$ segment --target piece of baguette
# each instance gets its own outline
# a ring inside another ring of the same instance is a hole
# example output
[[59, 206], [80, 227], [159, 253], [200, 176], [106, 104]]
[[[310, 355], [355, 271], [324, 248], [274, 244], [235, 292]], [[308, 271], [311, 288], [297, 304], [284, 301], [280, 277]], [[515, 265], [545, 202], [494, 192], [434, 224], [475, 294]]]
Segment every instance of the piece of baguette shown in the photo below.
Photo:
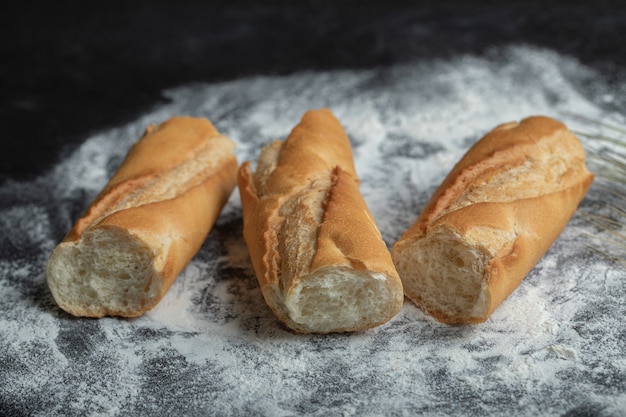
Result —
[[52, 253], [47, 265], [47, 282], [55, 300], [62, 309], [73, 315], [91, 317], [114, 316], [132, 317], [140, 315], [154, 307], [163, 297], [177, 276], [198, 251], [235, 186], [238, 166], [234, 153], [234, 142], [220, 134], [208, 120], [202, 118], [176, 117], [156, 126], [149, 126], [144, 135], [130, 150], [121, 166], [83, 216]]
[[240, 167], [238, 181], [243, 210], [244, 236], [264, 299], [279, 319], [292, 329], [301, 333], [322, 333], [355, 331], [373, 327], [389, 320], [400, 310], [403, 302], [403, 291], [388, 250], [359, 190], [359, 181], [355, 171], [350, 142], [340, 123], [328, 109], [306, 112], [299, 125], [294, 128], [286, 141], [275, 141], [262, 149], [255, 172], [251, 174], [250, 161]]
[[545, 117], [537, 116], [499, 126], [475, 144], [456, 165], [434, 194], [415, 222], [393, 247], [392, 256], [403, 283], [406, 296], [438, 320], [447, 323], [475, 323], [485, 321], [502, 301], [511, 294], [559, 235], [583, 198], [593, 180], [593, 175], [585, 168], [585, 154], [581, 143], [561, 122]]

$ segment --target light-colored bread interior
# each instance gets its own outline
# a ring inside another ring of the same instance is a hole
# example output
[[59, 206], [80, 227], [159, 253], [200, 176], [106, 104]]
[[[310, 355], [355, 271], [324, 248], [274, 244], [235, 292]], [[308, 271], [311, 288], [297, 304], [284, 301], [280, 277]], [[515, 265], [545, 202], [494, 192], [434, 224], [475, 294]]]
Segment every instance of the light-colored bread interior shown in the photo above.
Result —
[[76, 315], [98, 316], [104, 314], [119, 315], [126, 311], [143, 310], [161, 291], [162, 283], [156, 272], [162, 268], [155, 264], [155, 253], [149, 246], [123, 229], [111, 227], [85, 231], [81, 240], [75, 243], [61, 245], [54, 253], [49, 263], [48, 275], [54, 279], [48, 280], [51, 290], [63, 309]]
[[395, 299], [394, 288], [387, 283], [388, 278], [384, 274], [365, 271], [360, 271], [345, 267], [332, 267], [318, 270], [311, 274], [300, 276], [297, 284], [286, 294], [279, 292], [274, 293], [276, 303], [285, 306], [285, 313], [300, 331], [325, 333], [339, 330], [361, 328], [364, 324], [381, 323], [381, 317], [389, 317], [389, 300]]
[[471, 245], [453, 229], [442, 227], [436, 231], [406, 247], [403, 252], [397, 253], [394, 259], [398, 271], [403, 280], [404, 286], [410, 288], [411, 294], [417, 294], [412, 298], [418, 298], [421, 305], [427, 305], [430, 311], [445, 312], [445, 316], [479, 318], [484, 316], [488, 307], [489, 292], [484, 278], [490, 256], [480, 245]]
[[264, 297], [277, 316], [291, 328], [304, 333], [323, 333], [360, 330], [381, 324], [393, 317], [401, 307], [403, 298], [401, 285], [388, 251], [359, 191], [349, 141], [338, 122], [328, 110], [308, 112], [286, 141], [274, 141], [262, 149], [255, 172], [251, 172], [249, 163], [245, 163], [240, 170], [239, 185], [244, 213], [244, 234]]
[[403, 282], [406, 295], [439, 320], [451, 323], [471, 323], [484, 321], [503, 300], [509, 295], [557, 237], [591, 184], [593, 177], [585, 167], [585, 153], [579, 140], [558, 121], [538, 116], [526, 119], [520, 123], [508, 123], [498, 127], [474, 145], [455, 167], [437, 190], [415, 223], [394, 245], [392, 257]]
[[162, 297], [178, 274], [200, 247], [235, 185], [237, 164], [234, 154], [234, 142], [219, 134], [207, 119], [173, 118], [158, 126], [149, 126], [144, 137], [133, 146], [118, 171], [65, 238], [54, 250], [47, 264], [47, 277], [48, 285], [58, 305], [65, 310], [77, 316], [101, 317], [106, 315], [131, 317], [139, 315], [155, 306]]
[[[266, 256], [270, 263], [276, 266], [277, 289], [266, 288], [265, 292], [271, 300], [271, 304], [278, 307], [290, 326], [302, 332], [316, 332], [323, 333], [341, 330], [359, 328], [367, 324], [380, 322], [382, 317], [388, 317], [391, 302], [397, 297], [385, 274], [353, 269], [349, 266], [333, 265], [312, 271], [311, 267], [318, 248], [319, 227], [323, 220], [330, 193], [334, 185], [334, 174], [331, 170], [310, 176], [308, 182], [296, 183], [288, 195], [281, 196], [281, 206], [270, 221], [274, 226], [267, 232], [272, 235], [273, 249]], [[253, 181], [260, 190], [264, 191], [277, 164], [284, 141], [276, 141], [263, 148]]]

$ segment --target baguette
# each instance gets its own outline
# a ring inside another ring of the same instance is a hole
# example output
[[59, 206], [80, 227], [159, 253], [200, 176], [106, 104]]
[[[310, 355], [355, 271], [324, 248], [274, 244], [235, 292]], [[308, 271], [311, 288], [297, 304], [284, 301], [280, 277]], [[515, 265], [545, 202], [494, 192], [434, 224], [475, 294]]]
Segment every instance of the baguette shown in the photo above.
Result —
[[144, 135], [130, 150], [121, 166], [83, 216], [54, 250], [47, 264], [47, 283], [56, 302], [61, 308], [72, 315], [91, 317], [114, 316], [131, 317], [138, 316], [151, 309], [160, 301], [172, 284], [176, 277], [198, 251], [235, 186], [238, 166], [234, 153], [234, 142], [220, 134], [208, 120], [200, 118], [176, 117], [156, 126], [149, 126]]
[[475, 144], [456, 165], [434, 194], [415, 222], [392, 247], [392, 256], [403, 283], [406, 296], [438, 320], [445, 323], [476, 323], [485, 321], [502, 301], [511, 294], [559, 235], [585, 195], [594, 178], [585, 166], [585, 154], [581, 143], [561, 122], [545, 117], [535, 116], [516, 122], [500, 125]]
[[349, 140], [339, 122], [328, 109], [307, 112], [285, 141], [275, 141], [263, 148], [258, 160], [256, 172], [252, 173], [248, 161], [240, 169], [238, 179], [243, 211], [244, 236], [263, 296], [277, 317], [290, 328], [299, 333], [323, 333], [356, 331], [370, 328], [388, 321], [400, 310], [403, 302], [403, 290], [388, 250], [360, 192]]

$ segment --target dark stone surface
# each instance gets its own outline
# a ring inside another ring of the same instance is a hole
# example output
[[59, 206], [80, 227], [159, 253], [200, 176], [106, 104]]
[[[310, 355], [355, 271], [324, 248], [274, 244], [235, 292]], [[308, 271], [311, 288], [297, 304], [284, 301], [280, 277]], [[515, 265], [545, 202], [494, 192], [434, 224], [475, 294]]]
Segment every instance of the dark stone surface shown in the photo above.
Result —
[[[439, 1], [411, 2], [185, 2], [172, 6], [162, 2], [18, 4], [4, 16], [3, 28], [10, 34], [0, 43], [0, 120], [6, 131], [0, 156], [0, 416], [171, 415], [480, 415], [619, 416], [626, 407], [626, 303], [626, 276], [622, 265], [592, 251], [617, 249], [583, 214], [607, 214], [624, 199], [606, 193], [624, 188], [600, 176], [565, 232], [515, 292], [486, 324], [474, 326], [444, 326], [407, 301], [393, 321], [370, 331], [346, 335], [295, 335], [278, 322], [262, 298], [241, 236], [241, 206], [234, 195], [204, 245], [158, 307], [136, 320], [72, 318], [57, 307], [45, 282], [45, 265], [51, 251], [101, 188], [146, 124], [179, 112], [209, 117], [236, 141], [239, 161], [255, 158], [261, 146], [287, 132], [308, 107], [326, 105], [336, 110], [352, 141], [363, 193], [388, 245], [407, 228], [456, 159], [481, 135], [497, 123], [538, 111], [560, 116], [582, 111], [625, 127], [626, 91], [626, 54], [622, 53], [626, 13], [624, 2], [487, 2]], [[607, 132], [596, 121], [583, 123], [570, 114], [566, 123], [595, 132]], [[601, 144], [585, 142], [596, 155]]]
[[420, 2], [398, 1], [364, 2], [280, 1], [258, 2], [251, 1], [177, 2], [132, 1], [119, 3], [99, 2], [87, 5], [81, 2], [19, 2], [5, 13], [3, 27], [4, 37], [0, 47], [0, 123], [6, 133], [0, 158], [0, 182], [10, 178], [30, 178], [45, 171], [66, 151], [94, 131], [132, 119], [166, 100], [160, 93], [166, 88], [191, 82], [229, 80], [256, 74], [286, 74], [304, 70], [376, 67], [423, 59], [443, 58], [462, 53], [481, 54], [493, 46], [518, 43], [542, 46], [576, 57], [586, 64], [602, 70], [609, 79], [616, 68], [623, 68], [626, 62], [621, 35], [626, 21], [626, 3], [618, 1], [581, 1], [541, 2], [537, 1], [489, 2], [440, 0]]

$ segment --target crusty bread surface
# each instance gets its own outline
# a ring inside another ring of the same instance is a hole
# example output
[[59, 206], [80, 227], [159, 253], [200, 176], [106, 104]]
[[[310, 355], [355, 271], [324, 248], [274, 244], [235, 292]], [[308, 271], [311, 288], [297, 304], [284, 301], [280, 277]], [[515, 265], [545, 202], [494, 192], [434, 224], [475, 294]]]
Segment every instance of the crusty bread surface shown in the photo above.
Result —
[[55, 248], [47, 264], [47, 282], [55, 300], [62, 309], [76, 316], [96, 317], [109, 316], [135, 317], [151, 309], [161, 300], [177, 276], [197, 252], [211, 229], [235, 185], [238, 166], [234, 153], [234, 142], [220, 134], [208, 120], [201, 118], [175, 117], [157, 126], [149, 126], [144, 135], [129, 151], [123, 163], [82, 217], [77, 222], [61, 243]]
[[243, 208], [244, 236], [258, 281], [266, 302], [280, 320], [293, 330], [303, 333], [321, 333], [355, 331], [370, 328], [386, 322], [400, 310], [403, 300], [402, 287], [388, 250], [359, 190], [359, 181], [355, 170], [350, 142], [340, 123], [328, 109], [307, 111], [285, 141], [275, 141], [262, 148], [254, 173], [249, 162], [244, 163], [239, 172], [238, 182]]
[[520, 121], [500, 125], [475, 144], [456, 165], [436, 191], [415, 222], [395, 244], [392, 250], [392, 257], [402, 280], [406, 296], [438, 320], [447, 323], [476, 323], [485, 321], [505, 298], [509, 296], [557, 238], [591, 185], [594, 176], [585, 168], [585, 155], [581, 142], [560, 122], [544, 116], [533, 116]]

